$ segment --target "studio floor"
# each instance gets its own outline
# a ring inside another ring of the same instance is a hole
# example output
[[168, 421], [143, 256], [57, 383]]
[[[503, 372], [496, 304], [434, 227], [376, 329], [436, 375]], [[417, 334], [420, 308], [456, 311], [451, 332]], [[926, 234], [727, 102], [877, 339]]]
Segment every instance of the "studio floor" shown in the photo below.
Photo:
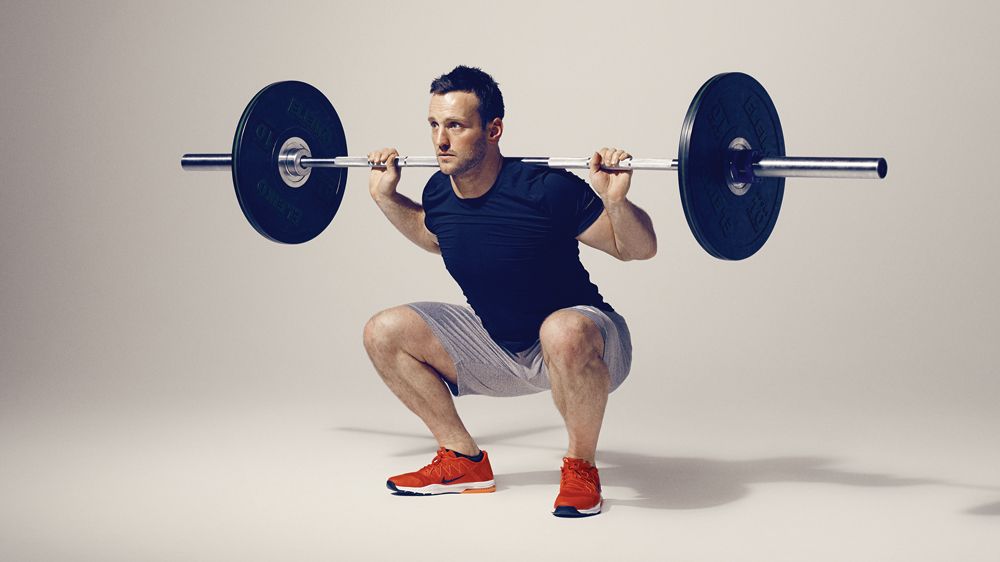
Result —
[[202, 401], [74, 415], [23, 416], [0, 424], [0, 528], [0, 558], [7, 560], [430, 560], [471, 555], [479, 560], [542, 559], [605, 560], [822, 560], [995, 561], [1000, 555], [1000, 478], [994, 419], [931, 415], [848, 404], [748, 403], [727, 392], [683, 401], [664, 400], [661, 408], [610, 406], [599, 458], [606, 499], [603, 515], [572, 521], [551, 516], [564, 435], [548, 394], [514, 399], [463, 398], [458, 408], [491, 457], [498, 482], [496, 494], [397, 498], [384, 489], [385, 476], [422, 466], [432, 458], [435, 444], [386, 390], [369, 402], [324, 400], [282, 405], [261, 397], [236, 406]]

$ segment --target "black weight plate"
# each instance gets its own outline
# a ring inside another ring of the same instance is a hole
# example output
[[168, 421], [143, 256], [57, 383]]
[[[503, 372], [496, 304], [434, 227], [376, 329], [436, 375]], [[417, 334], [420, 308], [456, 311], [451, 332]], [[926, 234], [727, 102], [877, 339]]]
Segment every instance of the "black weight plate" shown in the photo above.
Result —
[[251, 225], [266, 238], [280, 243], [297, 244], [311, 240], [328, 226], [339, 208], [346, 183], [346, 168], [312, 168], [309, 178], [299, 187], [288, 187], [279, 175], [278, 152], [283, 143], [291, 137], [303, 138], [314, 157], [333, 157], [347, 155], [346, 138], [340, 119], [330, 101], [316, 88], [303, 82], [287, 81], [272, 84], [264, 88], [250, 101], [239, 122], [233, 144], [233, 179], [240, 206]]
[[783, 157], [785, 153], [782, 130], [776, 110], [767, 92], [755, 79], [743, 73], [725, 73], [711, 78], [697, 92], [688, 110], [682, 130], [679, 151], [679, 179], [681, 200], [689, 226], [696, 239], [707, 252], [720, 259], [741, 260], [751, 256], [763, 246], [774, 227], [783, 198], [784, 178], [761, 178], [742, 195], [735, 194], [728, 186], [728, 151], [731, 141], [739, 137], [746, 139], [754, 149], [761, 151], [765, 157]]

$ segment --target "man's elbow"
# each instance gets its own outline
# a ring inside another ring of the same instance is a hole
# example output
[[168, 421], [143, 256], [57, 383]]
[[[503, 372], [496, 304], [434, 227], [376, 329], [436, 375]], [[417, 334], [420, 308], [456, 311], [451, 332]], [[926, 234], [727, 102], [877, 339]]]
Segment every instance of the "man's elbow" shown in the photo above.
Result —
[[657, 252], [657, 247], [655, 245], [643, 250], [630, 253], [619, 252], [615, 257], [622, 261], [631, 261], [648, 260], [654, 257]]

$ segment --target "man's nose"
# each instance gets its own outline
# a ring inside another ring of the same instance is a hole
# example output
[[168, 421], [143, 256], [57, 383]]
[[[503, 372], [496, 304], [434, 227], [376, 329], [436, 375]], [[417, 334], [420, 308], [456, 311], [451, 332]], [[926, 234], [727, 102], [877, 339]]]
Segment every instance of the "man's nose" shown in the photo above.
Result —
[[435, 136], [435, 142], [439, 149], [446, 152], [450, 146], [450, 142], [444, 128], [440, 128]]

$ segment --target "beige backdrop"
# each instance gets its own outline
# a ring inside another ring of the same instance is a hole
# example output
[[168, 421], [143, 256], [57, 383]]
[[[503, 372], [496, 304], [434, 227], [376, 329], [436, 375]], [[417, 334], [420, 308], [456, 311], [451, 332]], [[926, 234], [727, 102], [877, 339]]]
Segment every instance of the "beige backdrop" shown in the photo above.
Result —
[[[184, 526], [182, 519], [226, 505], [246, 514], [245, 495], [212, 496], [202, 478], [230, 481], [234, 473], [224, 461], [205, 469], [196, 461], [236, 443], [241, 467], [279, 454], [300, 428], [322, 432], [323, 464], [313, 480], [333, 497], [349, 443], [364, 431], [420, 435], [421, 429], [379, 384], [360, 344], [365, 319], [382, 308], [413, 300], [464, 301], [436, 255], [425, 254], [393, 231], [367, 195], [365, 173], [351, 171], [343, 206], [328, 231], [304, 246], [280, 246], [258, 236], [242, 217], [228, 175], [181, 171], [181, 153], [228, 151], [239, 114], [254, 92], [274, 80], [296, 79], [315, 84], [333, 101], [344, 122], [352, 154], [391, 144], [406, 154], [431, 154], [425, 116], [429, 80], [457, 64], [479, 65], [500, 81], [507, 103], [505, 154], [585, 155], [601, 145], [617, 145], [645, 157], [674, 157], [684, 113], [696, 89], [714, 73], [739, 69], [760, 79], [778, 106], [789, 155], [886, 156], [890, 174], [885, 181], [789, 180], [778, 225], [764, 249], [746, 262], [719, 262], [701, 251], [686, 226], [673, 173], [636, 173], [630, 197], [654, 219], [661, 249], [652, 261], [623, 263], [585, 248], [583, 260], [604, 294], [632, 325], [636, 356], [630, 381], [612, 398], [605, 438], [634, 453], [656, 447], [704, 455], [821, 454], [842, 444], [876, 471], [921, 466], [899, 477], [948, 479], [986, 488], [952, 507], [973, 513], [910, 551], [904, 538], [857, 538], [834, 527], [842, 546], [869, 540], [868, 554], [995, 560], [1000, 493], [996, 435], [1000, 432], [998, 210], [995, 133], [1000, 128], [997, 11], [990, 3], [954, 2], [936, 7], [900, 2], [405, 3], [3, 2], [0, 20], [0, 151], [4, 156], [0, 202], [0, 446], [0, 553], [6, 559], [170, 558], [321, 558], [362, 551], [360, 536], [385, 541], [375, 521], [327, 542], [361, 505], [311, 518], [316, 536], [273, 535], [274, 525], [226, 514]], [[505, 401], [469, 400], [460, 405], [482, 433], [560, 425], [545, 396]], [[406, 460], [384, 458], [407, 446], [380, 440], [367, 455], [391, 471], [427, 461], [431, 443]], [[158, 499], [148, 496], [160, 483], [137, 475], [153, 466], [188, 471]], [[417, 199], [430, 171], [406, 170], [400, 190]], [[283, 489], [259, 513], [298, 513]], [[801, 537], [772, 543], [772, 561], [809, 542]], [[543, 489], [539, 506], [512, 505], [512, 511], [543, 512], [550, 488]], [[546, 438], [556, 461], [564, 439], [556, 429]], [[692, 546], [680, 553], [729, 555]], [[243, 476], [249, 490], [269, 484]], [[179, 547], [170, 528], [190, 541]], [[846, 522], [865, 510], [852, 505]]]

